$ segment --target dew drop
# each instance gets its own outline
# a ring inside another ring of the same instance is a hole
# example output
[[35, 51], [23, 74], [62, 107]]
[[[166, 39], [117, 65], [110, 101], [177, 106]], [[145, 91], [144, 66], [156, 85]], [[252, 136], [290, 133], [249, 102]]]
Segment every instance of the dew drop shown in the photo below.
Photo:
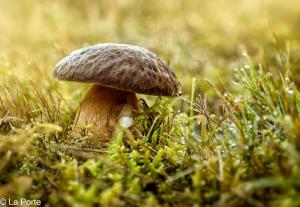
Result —
[[234, 99], [234, 103], [239, 103], [241, 101], [241, 97], [239, 95], [238, 97]]
[[250, 69], [250, 65], [246, 64], [244, 66], [245, 69]]
[[294, 93], [294, 90], [290, 89], [292, 88], [288, 88], [286, 89], [288, 94], [291, 95], [295, 94]]
[[124, 116], [120, 118], [119, 123], [121, 126], [121, 127], [126, 128], [128, 128], [132, 126], [133, 125], [133, 121], [132, 117], [126, 116]]

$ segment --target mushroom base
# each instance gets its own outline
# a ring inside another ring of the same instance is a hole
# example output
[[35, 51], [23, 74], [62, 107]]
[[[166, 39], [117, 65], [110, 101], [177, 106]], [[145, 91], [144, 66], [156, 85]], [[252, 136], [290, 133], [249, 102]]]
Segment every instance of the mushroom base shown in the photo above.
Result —
[[78, 119], [76, 125], [77, 128], [84, 125], [88, 124], [92, 124], [94, 133], [96, 137], [97, 141], [106, 142], [111, 140], [112, 133], [120, 117], [125, 116], [129, 116], [133, 117], [138, 110], [138, 106], [137, 99], [135, 93], [124, 91], [97, 85], [93, 85], [89, 90], [81, 103]]

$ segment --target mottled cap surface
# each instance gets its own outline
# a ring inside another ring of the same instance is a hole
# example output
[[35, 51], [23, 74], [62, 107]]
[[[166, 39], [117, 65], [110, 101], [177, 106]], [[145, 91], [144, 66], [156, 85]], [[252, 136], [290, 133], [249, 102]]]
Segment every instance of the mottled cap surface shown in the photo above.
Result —
[[174, 96], [181, 94], [181, 85], [174, 74], [164, 62], [155, 55], [155, 54], [144, 48], [137, 46], [122, 44], [115, 44], [107, 43], [105, 44], [99, 44], [80, 49], [73, 52], [58, 63], [54, 72], [54, 78], [59, 80], [72, 81], [91, 83], [122, 90], [151, 95]]

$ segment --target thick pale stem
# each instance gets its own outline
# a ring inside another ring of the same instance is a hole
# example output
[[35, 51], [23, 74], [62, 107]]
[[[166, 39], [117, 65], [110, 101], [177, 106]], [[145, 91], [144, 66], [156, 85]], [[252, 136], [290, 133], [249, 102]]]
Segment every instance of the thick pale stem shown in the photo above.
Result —
[[103, 86], [93, 85], [88, 92], [82, 102], [80, 108], [79, 116], [76, 125], [80, 127], [80, 126], [88, 124], [92, 124], [94, 132], [98, 140], [106, 141], [110, 141], [112, 133], [121, 115], [122, 116], [134, 116], [138, 109], [137, 99], [135, 93], [109, 88]]

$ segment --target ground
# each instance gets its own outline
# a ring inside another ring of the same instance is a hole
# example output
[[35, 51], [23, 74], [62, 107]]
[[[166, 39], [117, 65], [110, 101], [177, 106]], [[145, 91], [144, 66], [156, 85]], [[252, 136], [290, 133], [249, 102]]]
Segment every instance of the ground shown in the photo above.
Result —
[[[273, 206], [300, 206], [300, 97], [299, 91], [300, 77], [300, 26], [299, 0], [259, 0], [255, 1], [221, 0], [209, 1], [187, 0], [154, 0], [150, 1], [120, 0], [107, 1], [99, 0], [8, 1], [0, 0], [0, 163], [0, 206], [4, 202], [25, 200], [34, 207], [39, 200], [43, 206]], [[169, 64], [183, 85], [183, 96], [175, 98], [139, 96], [143, 111], [136, 117], [134, 127], [129, 129], [117, 127], [111, 142], [105, 146], [94, 142], [89, 124], [80, 131], [75, 130], [73, 125], [79, 105], [89, 85], [53, 80], [52, 76], [56, 63], [74, 49], [102, 42], [113, 42], [139, 45], [150, 49]]]

